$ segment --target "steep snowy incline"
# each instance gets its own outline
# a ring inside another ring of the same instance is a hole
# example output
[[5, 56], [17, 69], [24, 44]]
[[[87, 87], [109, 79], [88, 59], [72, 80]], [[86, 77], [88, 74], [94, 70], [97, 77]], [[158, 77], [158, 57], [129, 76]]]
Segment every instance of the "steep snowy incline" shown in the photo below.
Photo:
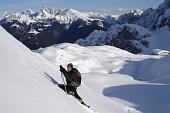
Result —
[[76, 100], [66, 96], [66, 94], [50, 81], [47, 79], [44, 72], [54, 76], [52, 77], [56, 79], [56, 80], [60, 80], [59, 72], [56, 72], [54, 67], [50, 65], [51, 64], [40, 56], [38, 57], [22, 44], [19, 42], [9, 34], [1, 27], [0, 28], [0, 54], [1, 52], [0, 59], [0, 73], [1, 71], [0, 78], [0, 112], [3, 113], [87, 113], [87, 111], [82, 108]]
[[75, 44], [66, 44], [61, 44], [52, 46], [47, 48], [37, 50], [37, 52], [54, 64], [62, 64], [65, 68], [68, 62], [72, 62], [75, 66], [82, 74], [82, 85], [78, 89], [78, 91], [84, 100], [90, 105], [95, 108], [98, 112], [103, 113], [169, 113], [170, 109], [170, 91], [168, 90], [170, 87], [170, 70], [169, 72], [170, 57], [161, 57], [149, 55], [135, 55], [123, 50], [110, 46], [99, 46], [91, 47], [93, 46], [86, 47], [82, 47]]

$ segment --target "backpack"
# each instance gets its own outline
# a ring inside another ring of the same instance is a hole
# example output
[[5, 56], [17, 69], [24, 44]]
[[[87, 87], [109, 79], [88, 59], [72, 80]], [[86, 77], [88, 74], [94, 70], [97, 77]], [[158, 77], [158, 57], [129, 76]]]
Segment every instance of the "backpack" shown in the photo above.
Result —
[[81, 74], [75, 67], [74, 69], [74, 74], [76, 77], [76, 85], [78, 88], [81, 84]]

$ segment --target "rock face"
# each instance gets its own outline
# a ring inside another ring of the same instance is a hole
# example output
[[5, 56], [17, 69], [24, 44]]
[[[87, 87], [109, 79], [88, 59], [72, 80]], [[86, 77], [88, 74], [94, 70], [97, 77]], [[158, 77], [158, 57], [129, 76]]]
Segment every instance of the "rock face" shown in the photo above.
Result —
[[166, 0], [165, 2], [160, 5], [159, 6], [158, 8], [154, 9], [150, 8], [145, 11], [141, 16], [140, 21], [139, 19], [138, 24], [143, 26], [152, 30], [154, 30], [161, 27], [166, 26], [170, 27], [170, 5], [169, 0]]
[[36, 12], [34, 12], [30, 10], [25, 11], [21, 13], [16, 13], [6, 14], [6, 16], [1, 21], [1, 25], [11, 34], [25, 45], [32, 50], [37, 49], [41, 47], [45, 47], [50, 46], [54, 44], [60, 43], [67, 42], [73, 43], [80, 38], [86, 38], [89, 34], [95, 30], [107, 30], [115, 19], [108, 15], [102, 16], [104, 15], [99, 15], [95, 13], [84, 13], [71, 9], [64, 9], [66, 10], [56, 9], [44, 8]]
[[123, 24], [127, 23], [132, 24], [137, 24], [137, 21], [141, 18], [141, 14], [144, 12], [141, 10], [139, 10], [135, 9], [137, 10], [133, 10], [128, 13], [126, 13], [120, 16], [117, 21], [118, 24]]
[[[148, 48], [149, 46], [149, 40], [150, 36], [151, 36], [149, 32], [147, 32], [147, 31], [142, 34], [142, 32], [141, 34], [138, 28], [133, 28], [135, 27], [131, 26], [124, 25], [117, 34], [117, 35], [113, 37], [113, 38], [109, 44], [110, 45], [123, 49], [135, 54], [139, 53], [143, 51], [143, 48]], [[139, 29], [143, 29], [145, 28], [141, 28]]]
[[158, 8], [152, 9], [154, 8], [150, 8], [144, 11], [138, 10], [133, 10], [129, 13], [126, 13], [120, 16], [116, 21], [117, 25], [113, 25], [109, 30], [105, 32], [101, 31], [95, 31], [89, 35], [86, 39], [80, 39], [77, 41], [75, 42], [77, 43], [84, 46], [97, 45], [102, 45], [106, 44], [118, 47], [119, 48], [123, 49], [136, 54], [139, 53], [141, 53], [145, 48], [149, 48], [150, 44], [150, 38], [152, 37], [150, 31], [159, 30], [159, 28], [164, 27], [166, 26], [170, 28], [170, 0], [166, 0], [161, 4], [160, 4]]
[[91, 46], [106, 45], [106, 44], [109, 45], [114, 46], [128, 51], [136, 54], [142, 52], [144, 48], [148, 48], [149, 46], [149, 42], [151, 35], [151, 34], [147, 29], [137, 25], [131, 24], [124, 24], [122, 25], [117, 25], [113, 26], [106, 31], [97, 31], [97, 30], [92, 33], [85, 39], [80, 39], [75, 42], [78, 44], [84, 46]]
[[147, 9], [144, 11], [137, 10], [133, 10], [129, 13], [127, 13], [123, 15], [118, 18], [117, 23], [122, 24], [127, 24], [125, 23], [133, 24], [137, 24], [146, 28], [149, 28], [150, 30], [154, 30], [161, 27], [166, 26], [170, 27], [170, 2], [169, 0], [165, 0], [165, 2], [163, 2], [163, 3], [159, 5], [159, 7], [155, 9], [151, 8]]
[[51, 22], [51, 26], [45, 26], [45, 23], [37, 22], [39, 23], [32, 23], [28, 25], [25, 23], [21, 23], [17, 21], [12, 21], [14, 22], [8, 22], [1, 25], [11, 34], [17, 39], [20, 41], [29, 48], [32, 49], [37, 49], [41, 47], [46, 47], [55, 44], [57, 40], [55, 39], [58, 38], [61, 34], [63, 31], [64, 33], [65, 27], [67, 25], [61, 24], [56, 21]]

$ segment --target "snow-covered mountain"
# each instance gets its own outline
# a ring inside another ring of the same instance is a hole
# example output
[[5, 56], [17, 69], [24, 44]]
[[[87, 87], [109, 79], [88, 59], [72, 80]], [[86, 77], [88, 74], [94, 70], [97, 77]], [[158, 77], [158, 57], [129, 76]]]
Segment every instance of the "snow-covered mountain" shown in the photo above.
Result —
[[28, 24], [35, 22], [41, 22], [48, 21], [50, 19], [54, 19], [60, 23], [69, 24], [76, 20], [80, 18], [83, 20], [88, 21], [92, 21], [94, 16], [96, 17], [93, 19], [108, 19], [106, 18], [110, 15], [103, 15], [93, 12], [81, 12], [70, 8], [66, 9], [62, 9], [48, 8], [45, 7], [39, 10], [40, 11], [35, 12], [31, 10], [30, 9], [20, 13], [8, 13], [8, 14], [4, 16], [4, 19], [9, 22], [15, 20], [17, 20], [22, 23], [25, 22]]
[[[168, 50], [170, 49], [169, 47], [165, 47], [163, 42], [160, 37], [167, 37], [168, 32], [170, 27], [169, 23], [170, 19], [169, 17], [170, 4], [169, 0], [165, 0], [159, 7], [154, 9], [152, 8], [143, 11], [138, 9], [132, 11], [124, 14], [119, 17], [115, 17], [115, 18], [111, 15], [101, 14], [93, 12], [81, 12], [70, 8], [68, 9], [57, 9], [43, 8], [36, 12], [29, 10], [25, 11], [21, 13], [15, 13], [7, 14], [1, 22], [3, 27], [16, 38], [20, 41], [25, 45], [31, 49], [36, 49], [49, 46], [60, 43], [66, 42], [73, 43], [77, 43], [84, 46], [95, 45], [104, 45], [106, 44], [118, 47], [133, 53], [139, 53], [143, 52], [148, 51], [147, 53], [151, 54], [151, 49], [161, 49], [165, 48]], [[158, 36], [155, 35], [158, 33], [162, 34], [159, 31], [159, 30], [167, 28], [166, 33]], [[154, 40], [158, 41], [159, 40], [162, 46], [157, 47]]]
[[166, 26], [170, 27], [169, 22], [170, 24], [170, 2], [169, 0], [165, 0], [165, 2], [164, 2], [157, 8], [156, 9], [150, 8], [145, 11], [144, 12], [141, 16], [140, 21], [139, 19], [138, 24], [147, 28], [154, 29], [160, 28], [161, 27]]
[[143, 12], [143, 10], [142, 10], [137, 9], [133, 10], [128, 13], [126, 13], [122, 15], [117, 19], [117, 23], [119, 24], [123, 24], [127, 23], [132, 24], [136, 24], [136, 23], [140, 18]]
[[156, 8], [154, 9], [155, 8], [150, 8], [143, 11], [139, 10], [133, 10], [129, 13], [126, 13], [120, 16], [117, 21], [119, 24], [123, 24], [127, 23], [132, 24], [137, 24], [146, 28], [149, 28], [150, 30], [154, 30], [161, 27], [168, 26], [169, 28], [170, 24], [169, 26], [170, 20], [170, 1], [168, 0], [166, 0]]
[[7, 13], [1, 21], [1, 25], [11, 34], [25, 45], [31, 49], [37, 49], [37, 48], [49, 46], [57, 43], [68, 42], [72, 43], [76, 41], [76, 40], [80, 38], [80, 36], [86, 38], [89, 34], [95, 30], [106, 30], [111, 26], [109, 25], [114, 24], [114, 19], [115, 18], [110, 15], [98, 14], [94, 12], [81, 12], [70, 8], [68, 9], [59, 9], [43, 8], [36, 12], [29, 10], [19, 13]]
[[119, 48], [126, 50], [133, 53], [139, 53], [144, 52], [142, 53], [152, 54], [152, 50], [150, 49], [156, 49], [158, 48], [163, 49], [170, 50], [170, 47], [169, 47], [165, 45], [169, 43], [170, 42], [168, 37], [170, 32], [169, 27], [170, 29], [170, 18], [169, 14], [170, 8], [170, 2], [169, 0], [165, 0], [159, 7], [154, 9], [150, 8], [144, 11], [138, 10], [133, 10], [129, 13], [126, 13], [120, 16], [116, 21], [117, 24], [113, 25], [106, 31], [96, 30], [90, 34], [87, 38], [80, 39], [75, 42], [77, 43], [84, 46], [97, 45], [104, 45], [106, 44], [118, 47]]
[[110, 10], [108, 9], [99, 9], [95, 11], [98, 13], [105, 14], [109, 14], [114, 16], [118, 15], [116, 16], [119, 16], [123, 14], [127, 13], [131, 10], [124, 8], [115, 8], [111, 9]]
[[116, 25], [109, 28], [108, 31], [99, 31], [97, 30], [92, 33], [85, 39], [80, 39], [75, 42], [78, 44], [84, 46], [88, 46], [105, 45], [111, 45], [133, 53], [139, 53], [143, 51], [145, 49], [143, 48], [148, 48], [149, 46], [151, 35], [150, 31], [140, 26], [132, 24], [125, 24], [121, 25]]

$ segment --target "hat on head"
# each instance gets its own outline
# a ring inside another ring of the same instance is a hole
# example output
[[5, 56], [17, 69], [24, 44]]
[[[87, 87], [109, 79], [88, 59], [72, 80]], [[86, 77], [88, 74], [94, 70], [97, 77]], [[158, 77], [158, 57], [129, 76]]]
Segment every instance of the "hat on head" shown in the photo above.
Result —
[[70, 64], [67, 64], [67, 68], [68, 66], [72, 68], [73, 68], [73, 64], [72, 63], [68, 63]]

